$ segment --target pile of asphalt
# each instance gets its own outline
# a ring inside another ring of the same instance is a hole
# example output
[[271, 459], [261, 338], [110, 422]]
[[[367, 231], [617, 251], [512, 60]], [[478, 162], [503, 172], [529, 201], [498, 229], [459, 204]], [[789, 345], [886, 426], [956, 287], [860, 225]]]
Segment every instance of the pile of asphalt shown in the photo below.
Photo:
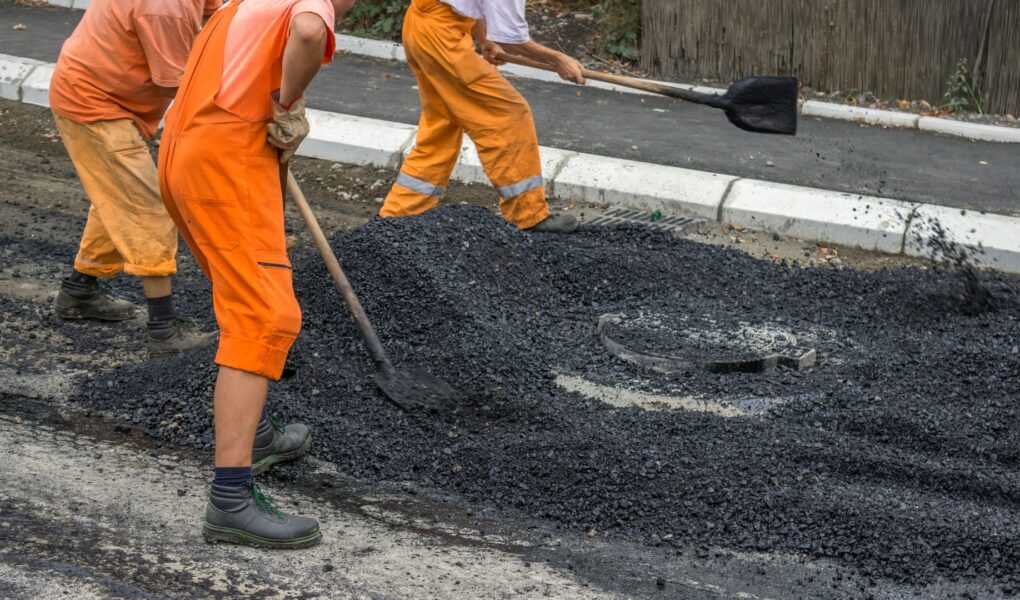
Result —
[[[631, 538], [705, 556], [719, 549], [765, 552], [839, 560], [867, 575], [918, 583], [942, 578], [971, 580], [1007, 593], [1020, 587], [1020, 436], [1016, 425], [1020, 384], [1020, 281], [982, 273], [981, 286], [996, 298], [996, 311], [977, 312], [960, 299], [965, 290], [953, 272], [911, 269], [867, 273], [846, 269], [809, 269], [760, 261], [733, 251], [689, 242], [640, 228], [584, 229], [569, 237], [518, 232], [483, 209], [459, 205], [407, 219], [375, 221], [331, 240], [396, 365], [424, 367], [462, 391], [463, 403], [455, 413], [441, 416], [403, 413], [384, 399], [371, 383], [372, 368], [337, 292], [312, 248], [294, 255], [295, 286], [304, 311], [304, 330], [293, 352], [297, 376], [272, 387], [272, 411], [315, 428], [314, 454], [351, 476], [371, 481], [404, 482], [546, 519], [577, 531]], [[609, 356], [598, 338], [597, 319], [611, 313], [716, 316], [718, 322], [782, 328], [819, 352], [818, 364], [804, 371], [781, 369], [761, 374], [653, 374]], [[214, 371], [210, 350], [155, 364], [128, 367], [86, 380], [79, 402], [125, 419], [160, 439], [206, 448], [211, 446], [210, 400]], [[556, 373], [605, 385], [732, 402], [758, 398], [773, 406], [765, 415], [728, 418], [709, 413], [615, 408], [557, 386]]]

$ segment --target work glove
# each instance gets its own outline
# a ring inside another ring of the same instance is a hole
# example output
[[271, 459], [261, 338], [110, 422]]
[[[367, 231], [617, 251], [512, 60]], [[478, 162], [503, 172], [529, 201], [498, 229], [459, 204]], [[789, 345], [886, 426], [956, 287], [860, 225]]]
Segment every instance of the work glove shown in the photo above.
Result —
[[288, 163], [303, 140], [309, 134], [310, 128], [305, 113], [305, 102], [303, 96], [296, 100], [288, 107], [281, 106], [274, 98], [272, 102], [273, 120], [267, 125], [268, 131], [268, 141], [280, 150], [280, 163]]

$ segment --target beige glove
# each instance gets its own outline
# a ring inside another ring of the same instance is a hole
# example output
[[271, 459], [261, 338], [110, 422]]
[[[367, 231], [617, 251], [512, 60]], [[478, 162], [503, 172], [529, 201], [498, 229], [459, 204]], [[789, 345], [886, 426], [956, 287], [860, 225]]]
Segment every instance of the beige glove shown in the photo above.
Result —
[[271, 144], [280, 149], [280, 163], [288, 163], [303, 140], [308, 135], [310, 128], [305, 113], [305, 101], [303, 96], [293, 102], [288, 110], [274, 100], [272, 104], [273, 114], [273, 121], [267, 125], [268, 131], [268, 140]]

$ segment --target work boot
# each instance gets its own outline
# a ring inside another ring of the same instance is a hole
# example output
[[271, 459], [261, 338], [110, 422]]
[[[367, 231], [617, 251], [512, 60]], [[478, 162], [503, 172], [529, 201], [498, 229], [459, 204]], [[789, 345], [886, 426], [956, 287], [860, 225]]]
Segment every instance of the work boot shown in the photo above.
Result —
[[184, 352], [208, 346], [215, 343], [217, 332], [202, 332], [191, 322], [184, 319], [176, 318], [169, 321], [149, 321], [147, 325], [148, 335], [148, 352], [150, 360], [157, 360], [169, 357]]
[[534, 226], [527, 229], [529, 231], [551, 233], [572, 233], [578, 228], [579, 224], [578, 220], [575, 216], [561, 213], [549, 216], [545, 219]]
[[59, 292], [54, 301], [54, 312], [61, 319], [92, 319], [115, 322], [135, 318], [138, 308], [129, 301], [117, 297], [103, 290], [95, 279], [89, 283], [74, 282], [69, 277], [62, 282]]
[[321, 540], [321, 533], [316, 519], [285, 514], [275, 507], [272, 498], [256, 483], [252, 482], [239, 488], [212, 484], [203, 527], [203, 536], [207, 542], [224, 542], [270, 548], [295, 549], [312, 546]]
[[311, 444], [311, 435], [308, 427], [303, 424], [285, 424], [275, 416], [269, 415], [261, 420], [257, 430], [253, 449], [252, 472], [256, 475], [264, 472], [274, 465], [279, 463], [297, 459], [306, 454]]

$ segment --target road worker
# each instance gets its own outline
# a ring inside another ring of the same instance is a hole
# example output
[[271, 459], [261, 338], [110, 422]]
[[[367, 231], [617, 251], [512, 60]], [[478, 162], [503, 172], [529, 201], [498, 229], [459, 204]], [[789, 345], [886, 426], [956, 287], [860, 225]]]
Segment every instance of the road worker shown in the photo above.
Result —
[[202, 531], [207, 540], [283, 548], [307, 547], [322, 539], [316, 519], [282, 514], [252, 477], [267, 465], [302, 455], [310, 443], [309, 429], [301, 425], [279, 426], [275, 435], [265, 423], [264, 408], [269, 382], [280, 378], [288, 352], [300, 330], [301, 312], [293, 292], [291, 268], [285, 241], [283, 183], [287, 163], [308, 131], [303, 94], [321, 65], [331, 61], [334, 52], [333, 19], [346, 11], [354, 0], [233, 0], [211, 18], [197, 40], [172, 109], [168, 112], [159, 155], [160, 185], [167, 208], [212, 285], [213, 303], [221, 335], [215, 361], [220, 366], [214, 393], [215, 472]]
[[[499, 193], [501, 211], [505, 219], [521, 229], [567, 233], [577, 228], [577, 219], [568, 214], [551, 215], [547, 204], [534, 122], [528, 102], [493, 66], [500, 64], [504, 50], [553, 65], [563, 79], [581, 84], [585, 82], [579, 61], [531, 40], [525, 14], [525, 0], [412, 0], [403, 24], [402, 37], [407, 60], [417, 80], [422, 107], [416, 144], [406, 160], [379, 213], [385, 218], [418, 214], [435, 207], [445, 190], [461, 149], [462, 135], [466, 131], [475, 144], [484, 169]], [[482, 56], [475, 52], [475, 41], [481, 46]]]
[[160, 198], [156, 168], [145, 142], [156, 134], [157, 127], [178, 86], [191, 47], [201, 25], [204, 9], [216, 8], [205, 0], [93, 0], [76, 29], [63, 45], [50, 85], [49, 99], [58, 129], [91, 204], [71, 275], [63, 281], [54, 302], [55, 314], [64, 319], [128, 320], [136, 316], [136, 306], [101, 289], [97, 278], [109, 278], [123, 271], [141, 278], [148, 309], [148, 353], [154, 359], [214, 343], [215, 335], [198, 331], [177, 317], [172, 294], [171, 276], [176, 272], [177, 231]]

